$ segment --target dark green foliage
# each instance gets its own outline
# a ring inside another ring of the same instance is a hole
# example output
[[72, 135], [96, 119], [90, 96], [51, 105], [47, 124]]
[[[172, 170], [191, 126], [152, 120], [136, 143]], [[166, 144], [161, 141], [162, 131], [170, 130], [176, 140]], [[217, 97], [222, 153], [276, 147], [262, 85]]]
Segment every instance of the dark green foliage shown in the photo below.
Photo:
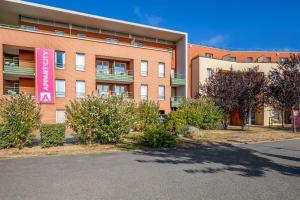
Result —
[[162, 148], [160, 147], [167, 148], [174, 147], [176, 144], [176, 138], [174, 134], [172, 134], [166, 130], [163, 126], [158, 126], [160, 127], [153, 127], [146, 129], [143, 136], [142, 136], [140, 140], [142, 144], [142, 145], [154, 148]]
[[33, 130], [38, 128], [40, 124], [41, 115], [40, 111], [40, 107], [36, 104], [35, 100], [29, 95], [23, 94], [18, 95], [14, 95], [8, 98], [3, 97], [0, 101], [0, 114], [2, 121], [4, 127], [8, 130], [11, 135], [13, 142], [12, 146], [18, 147], [19, 148], [23, 148], [25, 144], [27, 144], [31, 142], [33, 138], [32, 133]]
[[14, 146], [14, 141], [12, 135], [9, 131], [8, 129], [3, 126], [0, 126], [0, 149], [9, 148]]
[[41, 144], [42, 148], [46, 148], [50, 147], [61, 146], [64, 144], [65, 134], [65, 125], [61, 124], [45, 124], [40, 127], [41, 140]]

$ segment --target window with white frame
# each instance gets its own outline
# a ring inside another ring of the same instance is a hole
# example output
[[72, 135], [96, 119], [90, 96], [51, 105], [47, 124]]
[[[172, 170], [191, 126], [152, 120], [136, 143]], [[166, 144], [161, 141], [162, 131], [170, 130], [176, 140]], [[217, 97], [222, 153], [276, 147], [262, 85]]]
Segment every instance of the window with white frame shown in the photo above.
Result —
[[141, 75], [143, 76], [147, 76], [148, 74], [148, 61], [141, 61]]
[[81, 53], [76, 53], [76, 70], [83, 71], [85, 70], [85, 54]]
[[175, 78], [175, 69], [173, 67], [171, 70], [171, 78]]
[[125, 75], [126, 73], [126, 64], [124, 63], [115, 62], [114, 65], [114, 74], [117, 75]]
[[54, 33], [57, 35], [64, 35], [64, 31], [58, 30], [54, 30]]
[[159, 77], [165, 77], [165, 63], [159, 63]]
[[114, 94], [117, 95], [124, 95], [126, 91], [126, 90], [125, 86], [117, 85], [115, 85], [114, 88]]
[[56, 80], [56, 97], [65, 97], [65, 80]]
[[65, 123], [66, 121], [65, 111], [63, 110], [56, 110], [56, 123], [59, 124]]
[[98, 94], [105, 96], [108, 96], [109, 94], [109, 85], [97, 85], [97, 90]]
[[148, 98], [148, 86], [143, 84], [142, 86], [141, 84], [141, 100], [147, 100]]
[[207, 79], [210, 79], [212, 76], [212, 68], [207, 68]]
[[78, 33], [77, 36], [78, 38], [83, 39], [87, 37], [86, 34]]
[[109, 74], [109, 62], [107, 61], [97, 61], [96, 64], [96, 72], [104, 74]]
[[158, 89], [159, 100], [165, 100], [165, 86], [159, 86]]
[[76, 97], [84, 97], [85, 95], [85, 81], [76, 81]]
[[65, 52], [61, 51], [56, 51], [55, 54], [55, 60], [56, 68], [61, 69], [63, 69], [65, 66]]

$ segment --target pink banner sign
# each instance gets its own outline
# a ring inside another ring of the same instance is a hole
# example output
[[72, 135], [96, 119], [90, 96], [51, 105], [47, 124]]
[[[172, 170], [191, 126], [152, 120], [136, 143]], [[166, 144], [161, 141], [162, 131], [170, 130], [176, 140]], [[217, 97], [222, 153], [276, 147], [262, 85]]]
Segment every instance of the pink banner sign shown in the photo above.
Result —
[[55, 103], [54, 86], [54, 50], [50, 49], [36, 48], [36, 99], [38, 103], [47, 104]]
[[300, 111], [298, 110], [294, 110], [293, 113], [294, 122], [295, 128], [300, 128]]

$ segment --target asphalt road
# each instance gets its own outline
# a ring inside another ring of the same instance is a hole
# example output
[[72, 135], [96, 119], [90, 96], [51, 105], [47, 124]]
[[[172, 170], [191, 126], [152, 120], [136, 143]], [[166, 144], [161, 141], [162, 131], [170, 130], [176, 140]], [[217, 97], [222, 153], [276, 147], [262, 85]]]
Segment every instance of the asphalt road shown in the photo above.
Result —
[[0, 160], [0, 200], [28, 199], [32, 200], [39, 199], [75, 199], [120, 200], [192, 200], [209, 199], [214, 200], [257, 199], [286, 200], [291, 199], [300, 200], [300, 140], [290, 141], [244, 145], [203, 146], [199, 147], [191, 146], [174, 150], [167, 150], [153, 151], [149, 150], [133, 152], [109, 153], [86, 155], [53, 156], [5, 160]]

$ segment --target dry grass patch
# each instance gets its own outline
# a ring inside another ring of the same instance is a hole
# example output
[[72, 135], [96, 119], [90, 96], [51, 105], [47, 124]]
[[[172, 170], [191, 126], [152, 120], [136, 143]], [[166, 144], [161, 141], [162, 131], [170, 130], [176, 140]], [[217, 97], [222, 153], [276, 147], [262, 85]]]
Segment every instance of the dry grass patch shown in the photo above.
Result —
[[290, 139], [300, 139], [300, 133], [294, 133], [290, 130], [292, 129], [287, 129], [273, 128], [273, 129], [265, 127], [253, 127], [247, 128], [243, 131], [238, 127], [229, 127], [228, 130], [203, 130], [201, 131], [205, 134], [204, 135], [200, 142], [203, 143], [244, 143], [255, 142], [274, 141]]
[[91, 153], [110, 152], [125, 151], [137, 149], [138, 147], [137, 143], [134, 138], [136, 134], [132, 134], [125, 138], [124, 138], [122, 142], [118, 144], [94, 144], [90, 146], [81, 144], [69, 144], [62, 146], [46, 148], [42, 148], [39, 146], [30, 147], [26, 147], [20, 150], [16, 148], [4, 149], [0, 150], [0, 159], [6, 159], [22, 157], [44, 156], [47, 155], [55, 155], [78, 154], [87, 154]]

